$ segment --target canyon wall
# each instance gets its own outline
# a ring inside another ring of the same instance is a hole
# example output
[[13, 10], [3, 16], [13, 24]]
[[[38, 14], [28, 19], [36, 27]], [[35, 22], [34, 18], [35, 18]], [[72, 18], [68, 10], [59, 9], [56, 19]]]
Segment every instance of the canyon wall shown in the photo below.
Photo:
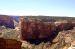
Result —
[[13, 20], [10, 16], [4, 15], [0, 15], [0, 26], [4, 26], [8, 28], [14, 28], [14, 24]]
[[[73, 29], [73, 28], [75, 25], [74, 23], [67, 21], [68, 20], [61, 22], [63, 21], [58, 22], [58, 21], [53, 22], [49, 21], [45, 21], [47, 22], [41, 20], [41, 19], [30, 18], [20, 17], [20, 27], [22, 35], [22, 39], [24, 40], [37, 42], [41, 41], [45, 41], [43, 42], [48, 41], [52, 42], [55, 37], [57, 36], [60, 31], [64, 30], [68, 30]], [[56, 24], [56, 22], [57, 22], [57, 23]]]

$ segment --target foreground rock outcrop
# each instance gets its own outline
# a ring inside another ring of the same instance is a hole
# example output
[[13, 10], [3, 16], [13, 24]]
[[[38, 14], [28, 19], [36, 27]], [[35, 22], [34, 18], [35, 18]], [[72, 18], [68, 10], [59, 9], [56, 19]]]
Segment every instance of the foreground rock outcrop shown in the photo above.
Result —
[[21, 49], [21, 45], [22, 43], [21, 42], [14, 39], [6, 39], [0, 38], [0, 49]]

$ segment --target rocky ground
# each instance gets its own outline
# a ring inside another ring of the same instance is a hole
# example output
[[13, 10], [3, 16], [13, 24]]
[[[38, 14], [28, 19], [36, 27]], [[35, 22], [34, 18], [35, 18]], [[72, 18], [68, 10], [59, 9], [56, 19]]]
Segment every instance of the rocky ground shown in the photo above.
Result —
[[66, 30], [68, 31], [62, 30], [64, 31], [59, 32], [58, 36], [54, 39], [52, 44], [49, 42], [45, 43], [43, 42], [38, 45], [27, 43], [29, 42], [23, 41], [22, 41], [20, 37], [21, 37], [21, 36], [20, 32], [15, 30], [16, 29], [4, 29], [3, 28], [5, 27], [3, 27], [1, 28], [1, 26], [0, 29], [1, 29], [3, 29], [0, 33], [0, 37], [2, 37], [6, 39], [16, 39], [21, 41], [22, 43], [22, 49], [70, 49], [71, 47], [71, 45], [75, 45], [75, 28], [71, 30]]

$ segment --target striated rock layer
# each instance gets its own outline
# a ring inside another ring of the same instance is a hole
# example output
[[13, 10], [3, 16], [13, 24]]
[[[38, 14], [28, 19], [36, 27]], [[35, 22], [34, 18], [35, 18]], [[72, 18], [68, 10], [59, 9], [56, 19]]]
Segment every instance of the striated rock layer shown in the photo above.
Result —
[[0, 38], [0, 49], [21, 49], [21, 45], [22, 43], [21, 42], [14, 39], [6, 39]]
[[0, 26], [4, 26], [8, 28], [14, 28], [14, 24], [13, 19], [9, 16], [4, 15], [0, 15]]
[[[20, 23], [19, 24], [21, 25], [19, 26], [21, 30], [21, 33], [22, 33], [22, 38], [23, 40], [26, 40], [30, 42], [37, 43], [39, 42], [40, 43], [41, 41], [44, 41], [44, 42], [50, 41], [51, 42], [53, 41], [54, 38], [58, 35], [59, 31], [62, 31], [62, 30], [69, 30], [72, 29], [75, 26], [75, 24], [73, 24], [71, 22], [68, 22], [68, 21], [63, 23], [61, 22], [61, 23], [59, 22], [59, 26], [58, 23], [57, 24], [55, 22], [49, 22], [49, 21], [48, 22], [45, 22], [40, 19], [35, 19], [35, 18], [25, 18], [25, 17], [20, 17]], [[58, 22], [58, 21], [57, 22]]]

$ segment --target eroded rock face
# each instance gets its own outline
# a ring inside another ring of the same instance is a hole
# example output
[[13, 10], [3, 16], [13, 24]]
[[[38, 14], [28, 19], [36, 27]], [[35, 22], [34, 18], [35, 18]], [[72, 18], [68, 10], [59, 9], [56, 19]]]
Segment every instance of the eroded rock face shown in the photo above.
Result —
[[14, 39], [6, 39], [0, 38], [0, 49], [21, 49], [21, 45], [22, 43], [21, 42]]
[[8, 28], [14, 28], [14, 24], [13, 19], [9, 16], [4, 15], [0, 15], [0, 26], [4, 26]]
[[[30, 20], [26, 20], [23, 18], [21, 18], [21, 23], [20, 21], [21, 25], [21, 31], [23, 40], [27, 40], [28, 41], [36, 43], [35, 42], [37, 43], [42, 41], [46, 42], [47, 41], [52, 41], [55, 37], [55, 35], [56, 37], [58, 33], [56, 33], [56, 28], [53, 23], [49, 22], [51, 23], [44, 22], [40, 20], [32, 19], [33, 20], [28, 19]], [[50, 39], [50, 37], [51, 37], [51, 38]]]
[[74, 23], [70, 22], [67, 20], [63, 21], [65, 20], [61, 21], [58, 21], [54, 22], [57, 27], [58, 32], [59, 31], [66, 30], [74, 29], [73, 28], [75, 25]]
[[70, 22], [66, 23], [61, 23], [61, 24], [57, 26], [58, 31], [67, 30], [73, 29], [72, 23], [68, 23]]
[[[31, 44], [26, 42], [27, 41], [23, 41], [22, 47], [28, 48], [33, 49], [31, 48], [38, 49], [68, 49], [70, 46], [75, 44], [75, 29], [71, 29], [73, 30], [68, 30], [59, 32], [59, 33], [55, 39], [53, 40], [55, 41], [51, 41], [53, 42], [51, 46], [50, 43], [51, 42], [44, 43], [43, 42], [38, 45]], [[72, 48], [72, 47], [71, 46], [71, 48]]]
[[60, 25], [55, 24], [55, 22], [45, 22], [41, 20], [35, 19], [30, 19], [26, 18], [26, 19], [23, 17], [21, 17], [20, 20], [20, 24], [22, 36], [22, 39], [25, 40], [36, 43], [37, 42], [44, 41], [45, 42], [50, 41], [51, 43], [56, 36], [57, 36], [60, 31], [64, 30], [68, 30], [73, 29], [74, 25], [73, 23], [66, 20], [66, 21], [63, 22], [59, 21], [62, 22], [58, 24]]

